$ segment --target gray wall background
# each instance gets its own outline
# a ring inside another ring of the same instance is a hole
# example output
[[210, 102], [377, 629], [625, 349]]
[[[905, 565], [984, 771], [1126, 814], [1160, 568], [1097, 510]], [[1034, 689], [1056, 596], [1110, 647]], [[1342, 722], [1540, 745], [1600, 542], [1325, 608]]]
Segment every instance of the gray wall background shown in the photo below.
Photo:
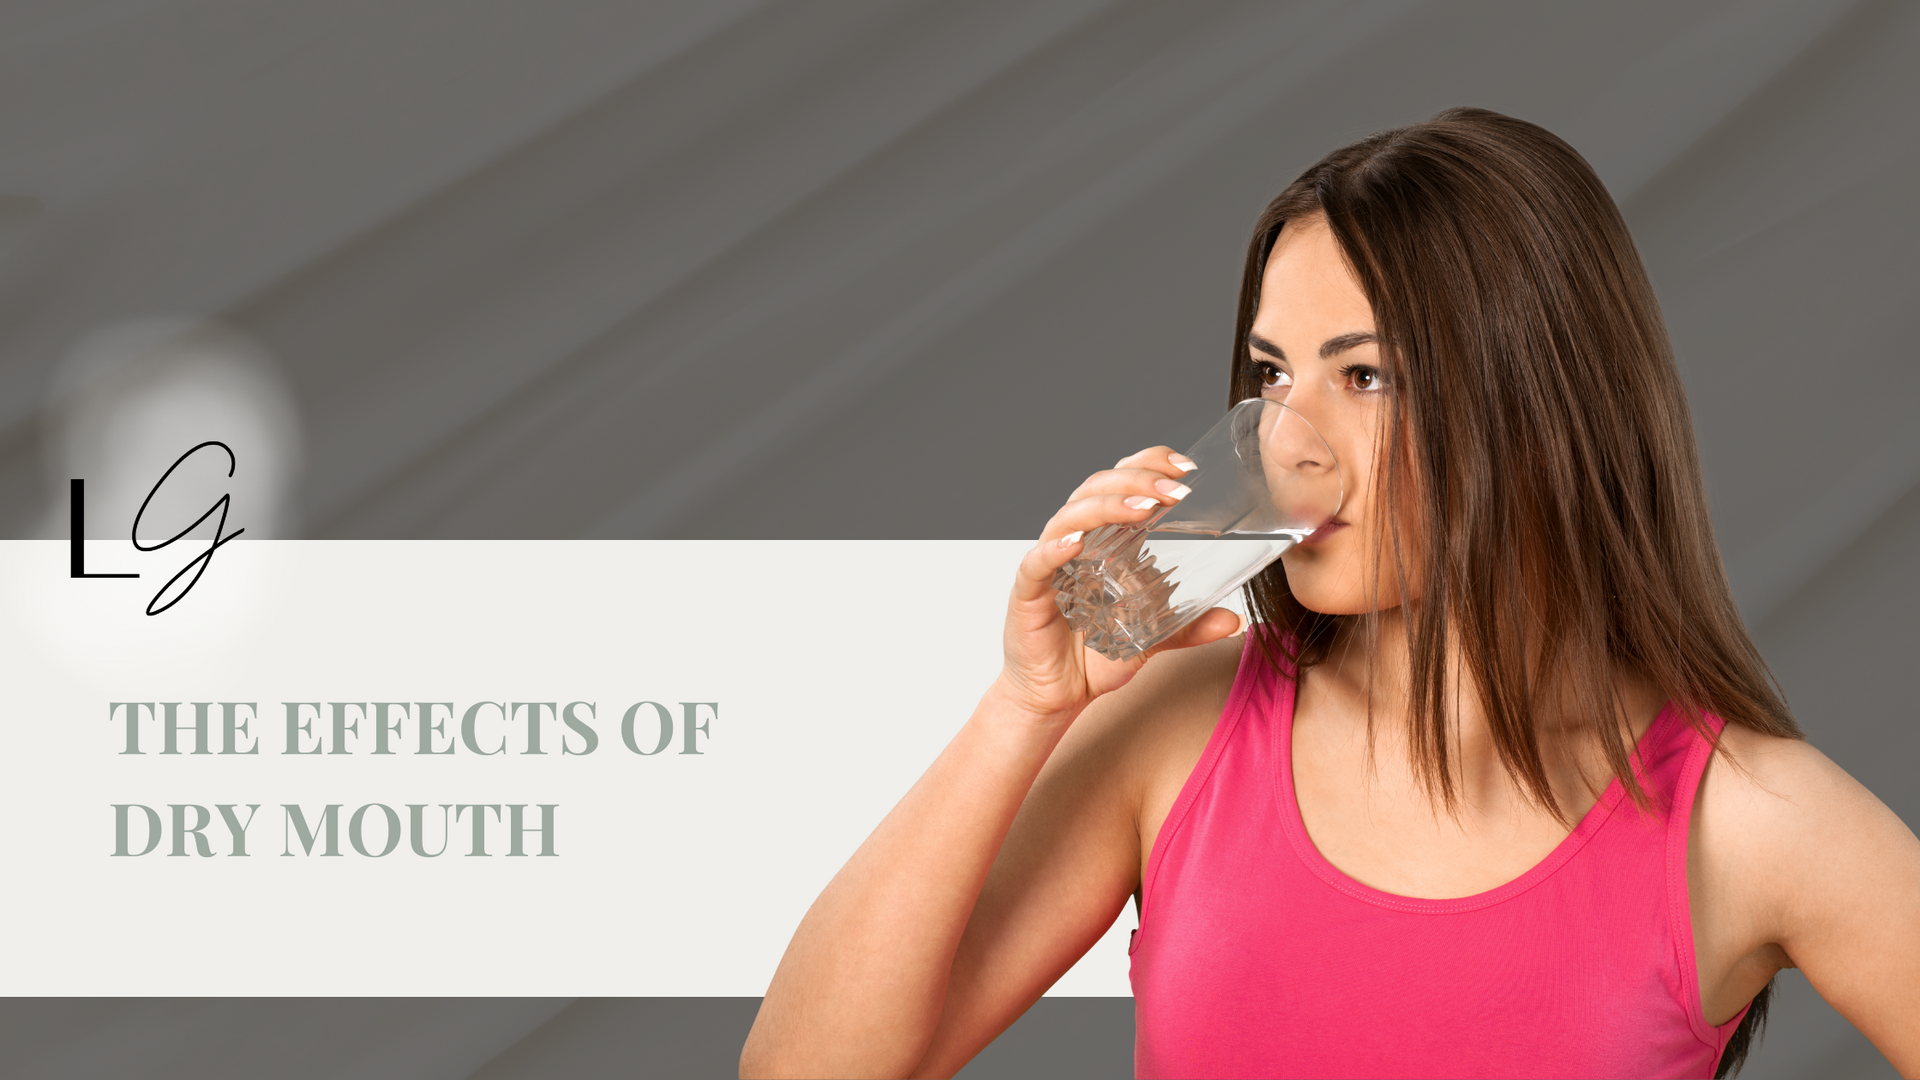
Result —
[[[90, 330], [155, 313], [211, 317], [248, 333], [276, 357], [304, 417], [297, 534], [318, 537], [994, 538], [1032, 535], [1076, 480], [1130, 449], [1203, 431], [1221, 406], [1239, 262], [1251, 220], [1269, 196], [1329, 148], [1455, 104], [1479, 104], [1545, 124], [1587, 154], [1622, 205], [1658, 288], [1688, 384], [1721, 544], [1743, 611], [1813, 740], [1914, 824], [1920, 737], [1908, 681], [1920, 595], [1920, 429], [1912, 316], [1920, 286], [1920, 6], [1903, 0], [1619, 3], [824, 3], [405, 0], [14, 0], [0, 9], [0, 197], [0, 308], [0, 536], [35, 536], [57, 495], [44, 480], [44, 402], [55, 365]], [[730, 1070], [752, 1000], [552, 1001], [0, 1001], [0, 1076], [577, 1077]], [[1130, 1003], [1062, 1000], [1035, 1011], [971, 1068], [981, 1075], [1126, 1071]], [[1790, 972], [1751, 1077], [1893, 1075], [1883, 1059]]]

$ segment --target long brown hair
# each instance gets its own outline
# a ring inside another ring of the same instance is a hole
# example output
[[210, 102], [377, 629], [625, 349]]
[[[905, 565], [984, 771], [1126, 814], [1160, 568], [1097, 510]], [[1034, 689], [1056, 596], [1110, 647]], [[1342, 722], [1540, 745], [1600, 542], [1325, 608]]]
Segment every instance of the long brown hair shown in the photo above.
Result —
[[[1334, 151], [1292, 183], [1261, 214], [1248, 250], [1235, 334], [1230, 403], [1261, 394], [1247, 348], [1268, 255], [1287, 221], [1324, 215], [1372, 306], [1392, 405], [1380, 439], [1381, 561], [1417, 601], [1406, 610], [1411, 746], [1421, 782], [1449, 810], [1459, 799], [1446, 704], [1459, 692], [1477, 692], [1505, 770], [1539, 806], [1567, 820], [1550, 789], [1535, 718], [1544, 712], [1594, 731], [1614, 775], [1642, 808], [1649, 802], [1631, 766], [1632, 741], [1615, 689], [1621, 671], [1637, 672], [1675, 702], [1701, 731], [1706, 710], [1767, 734], [1802, 737], [1741, 619], [1713, 539], [1686, 400], [1654, 294], [1623, 219], [1590, 165], [1566, 143], [1538, 126], [1485, 110], [1460, 108]], [[1300, 668], [1322, 662], [1347, 630], [1373, 631], [1370, 617], [1317, 614], [1294, 600], [1278, 563], [1248, 584], [1249, 608], [1285, 654], [1272, 659]], [[1740, 1031], [1742, 1057], [1764, 994]], [[1462, 687], [1449, 676], [1449, 650], [1457, 652]]]
[[[1533, 717], [1570, 701], [1584, 704], [1614, 774], [1642, 807], [1647, 800], [1629, 763], [1633, 744], [1616, 700], [1615, 680], [1624, 668], [1646, 677], [1699, 724], [1702, 710], [1776, 736], [1802, 737], [1738, 613], [1713, 539], [1686, 401], [1654, 295], [1620, 213], [1589, 165], [1567, 144], [1536, 125], [1485, 110], [1462, 108], [1337, 149], [1287, 187], [1262, 213], [1249, 248], [1239, 303], [1230, 402], [1261, 394], [1247, 348], [1268, 254], [1287, 220], [1324, 215], [1372, 306], [1393, 406], [1380, 439], [1382, 516], [1402, 594], [1421, 598], [1407, 616], [1414, 753], [1433, 794], [1449, 808], [1458, 800], [1444, 706], [1459, 689], [1477, 689], [1505, 768], [1540, 806], [1563, 817], [1548, 783]], [[1308, 667], [1325, 659], [1343, 625], [1364, 617], [1312, 613], [1293, 599], [1279, 563], [1249, 585], [1256, 618], [1282, 629], [1288, 662]], [[1456, 646], [1469, 687], [1452, 686], [1445, 655]]]

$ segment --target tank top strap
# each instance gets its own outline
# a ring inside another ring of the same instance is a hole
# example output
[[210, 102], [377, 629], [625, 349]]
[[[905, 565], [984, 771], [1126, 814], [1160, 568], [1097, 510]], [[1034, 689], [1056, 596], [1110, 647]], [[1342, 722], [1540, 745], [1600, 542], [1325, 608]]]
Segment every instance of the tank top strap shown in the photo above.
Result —
[[1676, 703], [1669, 703], [1662, 716], [1670, 721], [1663, 745], [1651, 746], [1645, 756], [1646, 775], [1642, 781], [1649, 793], [1666, 797], [1666, 874], [1668, 912], [1680, 976], [1681, 994], [1695, 1035], [1721, 1051], [1751, 1006], [1751, 1001], [1724, 1024], [1712, 1025], [1703, 1016], [1687, 874], [1691, 817], [1698, 790], [1726, 721], [1703, 711], [1695, 724]]

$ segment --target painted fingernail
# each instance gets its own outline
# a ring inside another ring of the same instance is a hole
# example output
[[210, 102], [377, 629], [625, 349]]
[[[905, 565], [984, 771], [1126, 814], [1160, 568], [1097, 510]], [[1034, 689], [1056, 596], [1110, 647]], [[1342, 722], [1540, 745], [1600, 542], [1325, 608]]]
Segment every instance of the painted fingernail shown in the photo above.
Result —
[[1191, 489], [1186, 485], [1165, 479], [1161, 479], [1155, 482], [1154, 486], [1158, 491], [1176, 501], [1182, 499], [1191, 493]]
[[1068, 547], [1080, 541], [1084, 534], [1084, 531], [1074, 531], [1060, 538], [1058, 543], [1062, 547]]
[[1168, 461], [1183, 472], [1190, 472], [1196, 469], [1197, 465], [1190, 458], [1178, 453], [1169, 454]]
[[1138, 510], [1147, 509], [1158, 505], [1158, 500], [1143, 496], [1136, 496], [1125, 500], [1124, 505], [1132, 509]]

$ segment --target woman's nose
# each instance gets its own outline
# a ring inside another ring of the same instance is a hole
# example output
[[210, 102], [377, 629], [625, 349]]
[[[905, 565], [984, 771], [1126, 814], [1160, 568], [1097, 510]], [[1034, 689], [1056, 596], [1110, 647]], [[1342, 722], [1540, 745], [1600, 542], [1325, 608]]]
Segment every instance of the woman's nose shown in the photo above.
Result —
[[1309, 473], [1323, 472], [1336, 467], [1330, 447], [1318, 428], [1290, 403], [1270, 409], [1273, 417], [1267, 439], [1269, 450], [1275, 462], [1296, 472]]

